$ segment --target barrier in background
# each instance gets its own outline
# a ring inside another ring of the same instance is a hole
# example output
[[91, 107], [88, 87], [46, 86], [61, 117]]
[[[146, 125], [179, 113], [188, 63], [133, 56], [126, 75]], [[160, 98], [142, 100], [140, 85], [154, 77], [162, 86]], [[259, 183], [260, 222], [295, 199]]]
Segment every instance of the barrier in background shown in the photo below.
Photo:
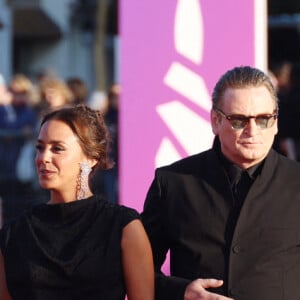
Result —
[[209, 148], [213, 139], [209, 119], [211, 103], [210, 98], [211, 92], [216, 81], [226, 70], [239, 65], [251, 65], [266, 70], [266, 0], [223, 1], [215, 0], [204, 1], [196, 0], [154, 0], [150, 1], [130, 0], [120, 0], [120, 40], [121, 44], [120, 69], [122, 92], [120, 104], [120, 202], [141, 211], [146, 194], [154, 174], [155, 167], [169, 163], [186, 156]]

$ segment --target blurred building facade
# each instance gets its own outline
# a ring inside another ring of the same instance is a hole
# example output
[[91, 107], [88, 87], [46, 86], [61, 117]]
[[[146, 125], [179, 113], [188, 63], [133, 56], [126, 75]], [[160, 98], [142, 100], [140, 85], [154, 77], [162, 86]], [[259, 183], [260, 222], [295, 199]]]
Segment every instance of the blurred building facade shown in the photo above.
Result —
[[[116, 26], [110, 24], [116, 22], [117, 17], [111, 18], [111, 11], [116, 11], [116, 1], [110, 0], [0, 0], [0, 72], [9, 80], [14, 73], [24, 73], [33, 79], [37, 78], [41, 72], [49, 71], [62, 78], [77, 76], [83, 79], [88, 85], [89, 89], [96, 89], [100, 80], [105, 80], [102, 86], [109, 85], [117, 80], [117, 32]], [[97, 56], [95, 49], [96, 34], [99, 30], [96, 25], [104, 27], [99, 29], [106, 34], [102, 44], [104, 57]], [[106, 62], [105, 73], [101, 74], [96, 70], [98, 59]], [[99, 6], [106, 11], [99, 16]], [[102, 22], [96, 21], [100, 17]]]

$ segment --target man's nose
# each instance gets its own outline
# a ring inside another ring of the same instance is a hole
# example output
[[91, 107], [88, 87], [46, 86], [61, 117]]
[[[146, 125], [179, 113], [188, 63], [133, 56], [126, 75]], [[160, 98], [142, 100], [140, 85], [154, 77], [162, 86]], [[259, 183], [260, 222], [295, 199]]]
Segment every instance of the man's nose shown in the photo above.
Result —
[[259, 129], [260, 129], [256, 123], [256, 119], [254, 118], [250, 118], [248, 124], [247, 122], [246, 130], [248, 134], [252, 135], [256, 134]]

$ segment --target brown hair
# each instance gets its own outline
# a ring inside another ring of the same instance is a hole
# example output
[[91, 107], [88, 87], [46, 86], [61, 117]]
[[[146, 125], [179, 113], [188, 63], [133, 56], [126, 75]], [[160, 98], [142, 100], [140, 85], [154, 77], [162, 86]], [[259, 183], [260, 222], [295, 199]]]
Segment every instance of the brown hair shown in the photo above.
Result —
[[110, 137], [102, 115], [100, 111], [93, 110], [85, 105], [83, 104], [73, 106], [68, 106], [48, 112], [43, 118], [40, 127], [46, 122], [50, 120], [57, 120], [62, 122], [69, 126], [78, 139], [80, 145], [85, 155], [89, 158], [97, 160], [98, 162], [94, 171], [98, 166], [102, 169], [109, 169], [114, 165], [110, 160], [108, 155], [110, 144]]

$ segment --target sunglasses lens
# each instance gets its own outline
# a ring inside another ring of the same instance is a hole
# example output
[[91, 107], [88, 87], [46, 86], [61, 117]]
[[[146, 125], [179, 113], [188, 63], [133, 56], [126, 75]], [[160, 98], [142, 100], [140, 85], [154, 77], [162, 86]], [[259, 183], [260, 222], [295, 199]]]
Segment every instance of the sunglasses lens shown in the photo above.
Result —
[[245, 128], [248, 122], [248, 118], [246, 117], [231, 116], [230, 123], [233, 129], [241, 129]]
[[250, 121], [250, 119], [254, 119], [257, 127], [264, 129], [272, 127], [274, 123], [277, 118], [277, 114], [264, 114], [256, 116], [251, 116], [237, 115], [231, 114], [233, 115], [228, 115], [219, 109], [215, 108], [215, 111], [225, 118], [229, 121], [232, 128], [236, 130], [244, 129]]
[[262, 117], [257, 117], [256, 119], [256, 123], [258, 127], [263, 128], [267, 128], [268, 126], [268, 122], [269, 124], [270, 117], [266, 116], [260, 116]]
[[256, 118], [256, 122], [257, 126], [263, 129], [271, 127], [274, 123], [276, 117], [274, 116], [259, 116]]

